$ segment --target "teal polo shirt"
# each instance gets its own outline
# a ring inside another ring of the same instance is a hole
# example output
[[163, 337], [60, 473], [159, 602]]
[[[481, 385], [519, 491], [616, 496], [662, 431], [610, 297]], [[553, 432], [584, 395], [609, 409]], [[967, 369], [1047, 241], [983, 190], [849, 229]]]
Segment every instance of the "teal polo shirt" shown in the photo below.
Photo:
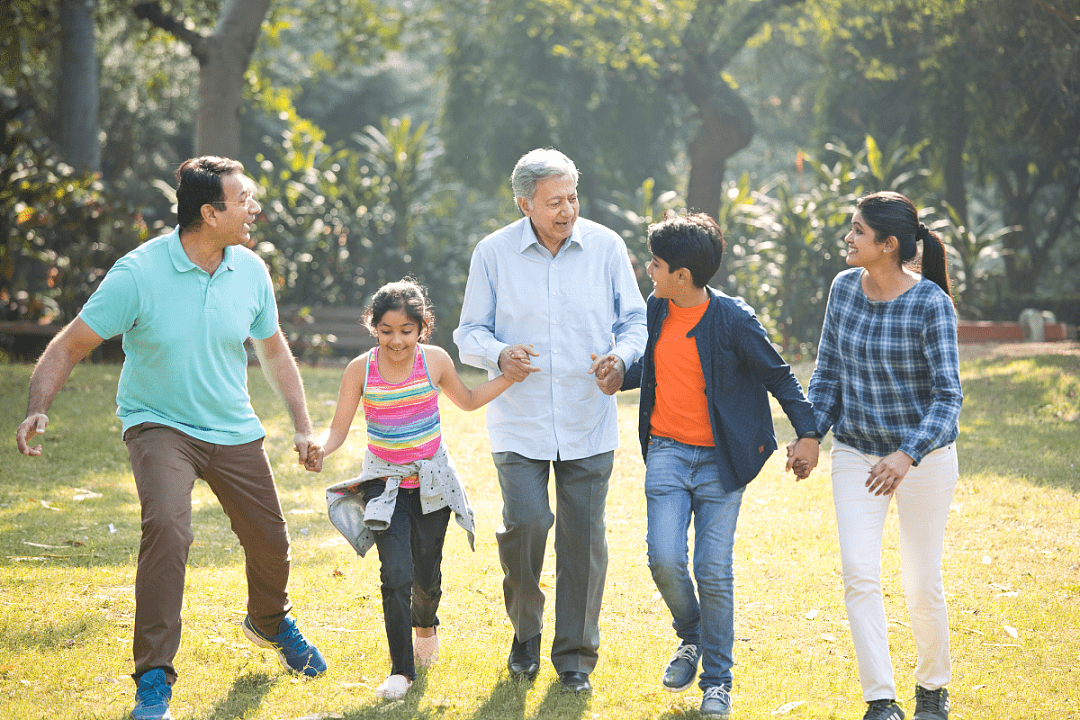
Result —
[[167, 425], [197, 439], [221, 445], [235, 445], [250, 442], [266, 435], [251, 405], [247, 387], [247, 354], [244, 345], [246, 338], [267, 339], [277, 331], [278, 321], [272, 283], [265, 263], [250, 250], [236, 246], [226, 247], [222, 263], [212, 276], [190, 261], [182, 247], [178, 229], [145, 243], [117, 261], [78, 315], [102, 339], [123, 335], [124, 362], [117, 393], [118, 414], [124, 430], [147, 421]]

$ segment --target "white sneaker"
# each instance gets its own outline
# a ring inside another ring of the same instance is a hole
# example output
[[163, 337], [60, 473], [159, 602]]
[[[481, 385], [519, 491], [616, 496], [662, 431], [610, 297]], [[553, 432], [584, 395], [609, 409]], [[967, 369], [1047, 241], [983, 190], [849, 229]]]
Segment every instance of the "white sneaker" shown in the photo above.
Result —
[[401, 699], [408, 692], [413, 682], [403, 675], [394, 674], [388, 677], [375, 689], [375, 696], [381, 699], [396, 700]]
[[437, 630], [435, 634], [429, 637], [416, 636], [414, 642], [414, 662], [417, 668], [424, 669], [430, 668], [439, 658], [439, 638]]

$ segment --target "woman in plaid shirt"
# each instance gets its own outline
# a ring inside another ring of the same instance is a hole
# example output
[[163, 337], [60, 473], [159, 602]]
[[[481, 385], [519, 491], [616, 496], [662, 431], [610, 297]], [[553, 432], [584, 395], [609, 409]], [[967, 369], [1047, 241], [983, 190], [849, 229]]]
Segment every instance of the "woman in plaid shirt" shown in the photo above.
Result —
[[[898, 508], [903, 585], [918, 653], [914, 720], [947, 720], [949, 705], [947, 685], [951, 670], [947, 616], [941, 571], [945, 525], [958, 475], [955, 442], [962, 399], [959, 375], [955, 312], [949, 286], [944, 247], [939, 236], [919, 222], [917, 210], [907, 197], [893, 192], [881, 192], [859, 199], [846, 240], [848, 269], [835, 278], [830, 293], [817, 359], [808, 394], [815, 407], [818, 433], [833, 431], [832, 484], [838, 525], [847, 611], [857, 656], [863, 696], [869, 705], [863, 720], [903, 720], [905, 714], [897, 703], [880, 580], [880, 555], [884, 524], [893, 495]], [[922, 242], [921, 274], [906, 265], [915, 257]]]

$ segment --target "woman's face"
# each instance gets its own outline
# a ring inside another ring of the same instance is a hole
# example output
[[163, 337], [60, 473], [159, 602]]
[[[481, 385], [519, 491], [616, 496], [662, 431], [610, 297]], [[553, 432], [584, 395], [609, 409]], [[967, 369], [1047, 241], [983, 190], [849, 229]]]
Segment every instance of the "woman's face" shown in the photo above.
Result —
[[853, 216], [850, 231], [845, 235], [844, 240], [848, 247], [846, 261], [849, 266], [867, 267], [881, 260], [886, 255], [886, 245], [877, 241], [875, 232], [864, 220], [860, 211], [856, 211]]

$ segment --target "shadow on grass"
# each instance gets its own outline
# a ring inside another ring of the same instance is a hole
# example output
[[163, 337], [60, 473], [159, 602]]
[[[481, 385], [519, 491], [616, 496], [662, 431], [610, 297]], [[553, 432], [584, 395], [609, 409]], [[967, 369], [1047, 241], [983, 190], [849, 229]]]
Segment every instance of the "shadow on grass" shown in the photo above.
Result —
[[533, 716], [537, 720], [544, 720], [557, 718], [561, 720], [579, 720], [583, 718], [589, 706], [591, 698], [589, 694], [576, 694], [565, 691], [556, 679], [549, 686], [544, 697]]
[[489, 697], [480, 704], [471, 716], [472, 720], [480, 720], [492, 718], [505, 718], [509, 720], [520, 720], [525, 717], [525, 710], [527, 694], [532, 686], [530, 682], [514, 679], [507, 676], [500, 679], [493, 689]]
[[94, 642], [94, 634], [102, 632], [112, 626], [100, 618], [87, 614], [54, 624], [38, 625], [27, 628], [16, 628], [6, 623], [0, 626], [0, 647], [23, 648], [37, 648], [41, 650], [58, 650]]
[[961, 473], [988, 472], [1024, 481], [1036, 486], [1059, 488], [1075, 493], [1080, 492], [1080, 476], [1077, 472], [1080, 456], [1076, 449], [1080, 409], [1080, 359], [1068, 356], [1037, 356], [1006, 363], [990, 360], [973, 363], [965, 374], [963, 382], [965, 398], [960, 420], [961, 432], [958, 442], [961, 453]]
[[442, 717], [442, 713], [428, 709], [420, 711], [418, 706], [425, 696], [428, 683], [426, 673], [420, 672], [409, 691], [401, 701], [387, 701], [375, 699], [370, 705], [350, 711], [344, 711], [343, 716], [346, 720], [360, 720], [368, 718], [407, 718], [419, 720], [425, 720], [437, 715]]
[[226, 717], [231, 718], [248, 717], [250, 712], [259, 706], [275, 682], [282, 676], [263, 673], [246, 673], [236, 678], [227, 697], [220, 701], [216, 705], [201, 716], [207, 720]]

